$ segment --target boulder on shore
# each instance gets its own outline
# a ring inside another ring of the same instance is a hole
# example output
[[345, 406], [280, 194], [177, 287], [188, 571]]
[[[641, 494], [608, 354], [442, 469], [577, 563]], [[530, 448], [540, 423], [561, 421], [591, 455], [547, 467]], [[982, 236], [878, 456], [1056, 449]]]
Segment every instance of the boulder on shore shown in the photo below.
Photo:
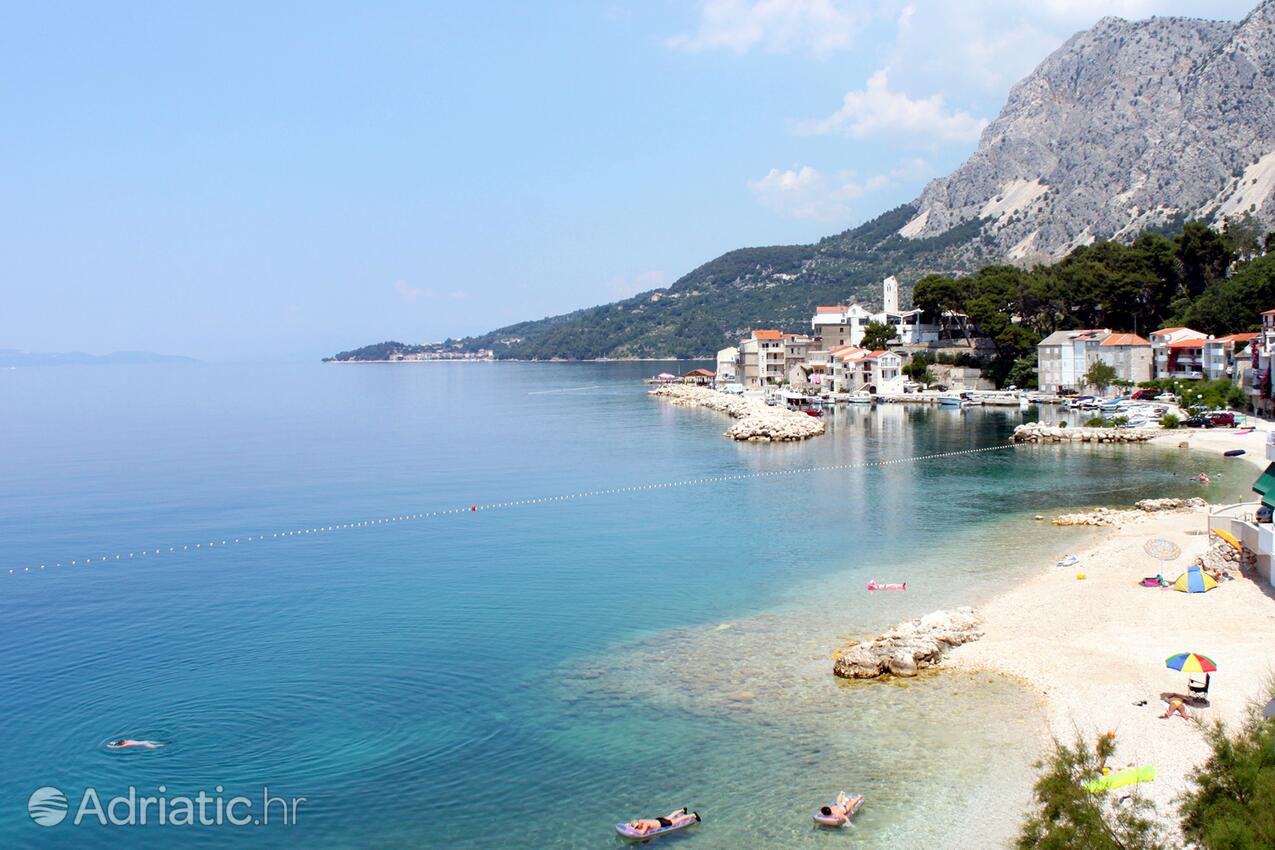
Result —
[[834, 653], [833, 671], [836, 676], [849, 679], [869, 679], [888, 674], [905, 677], [915, 676], [920, 670], [937, 664], [948, 650], [981, 637], [981, 620], [972, 608], [964, 607], [950, 611], [936, 611], [921, 618], [901, 623], [875, 639], [851, 645]]

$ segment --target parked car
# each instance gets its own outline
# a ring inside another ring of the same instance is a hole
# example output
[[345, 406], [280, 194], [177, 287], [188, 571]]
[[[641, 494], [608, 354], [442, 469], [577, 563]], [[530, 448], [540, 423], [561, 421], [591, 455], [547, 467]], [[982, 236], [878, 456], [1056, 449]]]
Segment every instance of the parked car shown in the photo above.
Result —
[[1214, 427], [1208, 417], [1202, 416], [1192, 416], [1182, 421], [1181, 425], [1185, 427], [1194, 428], [1209, 428]]
[[1156, 388], [1145, 388], [1134, 392], [1131, 398], [1134, 400], [1153, 400], [1160, 394], [1160, 390]]
[[1163, 393], [1154, 397], [1154, 401], [1167, 404], [1176, 403], [1177, 397], [1171, 393]]
[[1270, 506], [1263, 504], [1257, 510], [1255, 514], [1256, 523], [1272, 523], [1272, 509]]
[[1236, 427], [1236, 422], [1234, 414], [1230, 412], [1214, 412], [1207, 415], [1207, 418], [1213, 427]]

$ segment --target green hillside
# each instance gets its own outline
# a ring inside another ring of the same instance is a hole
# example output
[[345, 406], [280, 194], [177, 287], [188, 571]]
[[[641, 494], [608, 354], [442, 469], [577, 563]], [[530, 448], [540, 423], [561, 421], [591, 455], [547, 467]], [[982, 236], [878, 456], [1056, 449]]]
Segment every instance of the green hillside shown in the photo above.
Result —
[[879, 306], [881, 281], [892, 273], [900, 278], [906, 294], [911, 283], [927, 272], [966, 272], [986, 259], [965, 244], [978, 235], [984, 222], [975, 219], [936, 238], [908, 240], [896, 233], [916, 212], [905, 204], [851, 230], [821, 240], [816, 244], [746, 248], [729, 252], [691, 271], [666, 289], [645, 292], [625, 300], [539, 320], [523, 322], [461, 340], [465, 349], [490, 348], [498, 357], [528, 359], [575, 359], [671, 356], [704, 357], [738, 341], [739, 336], [751, 328], [774, 327], [795, 331], [807, 328], [816, 305], [856, 301]]

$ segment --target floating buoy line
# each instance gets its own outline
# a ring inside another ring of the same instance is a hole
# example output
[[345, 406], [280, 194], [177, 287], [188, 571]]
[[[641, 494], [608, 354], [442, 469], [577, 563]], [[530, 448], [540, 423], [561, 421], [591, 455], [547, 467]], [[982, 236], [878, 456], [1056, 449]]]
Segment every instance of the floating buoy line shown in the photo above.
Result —
[[563, 502], [588, 498], [772, 477], [791, 476], [811, 473], [885, 467], [1014, 449], [1014, 444], [999, 445], [877, 461], [827, 465], [713, 476], [676, 481], [592, 490], [569, 494], [482, 504], [475, 503], [462, 507], [297, 529], [213, 538], [209, 541], [127, 551], [40, 563], [8, 569], [8, 576], [36, 573], [53, 569], [78, 568], [181, 553], [201, 552], [219, 548], [381, 526], [398, 523], [489, 511]]

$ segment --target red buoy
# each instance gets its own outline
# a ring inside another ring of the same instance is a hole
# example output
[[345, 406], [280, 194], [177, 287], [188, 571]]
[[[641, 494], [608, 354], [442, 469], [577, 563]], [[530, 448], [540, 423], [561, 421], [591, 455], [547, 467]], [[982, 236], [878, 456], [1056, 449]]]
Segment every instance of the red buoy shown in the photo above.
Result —
[[471, 512], [476, 512], [477, 509], [476, 504], [471, 504]]

